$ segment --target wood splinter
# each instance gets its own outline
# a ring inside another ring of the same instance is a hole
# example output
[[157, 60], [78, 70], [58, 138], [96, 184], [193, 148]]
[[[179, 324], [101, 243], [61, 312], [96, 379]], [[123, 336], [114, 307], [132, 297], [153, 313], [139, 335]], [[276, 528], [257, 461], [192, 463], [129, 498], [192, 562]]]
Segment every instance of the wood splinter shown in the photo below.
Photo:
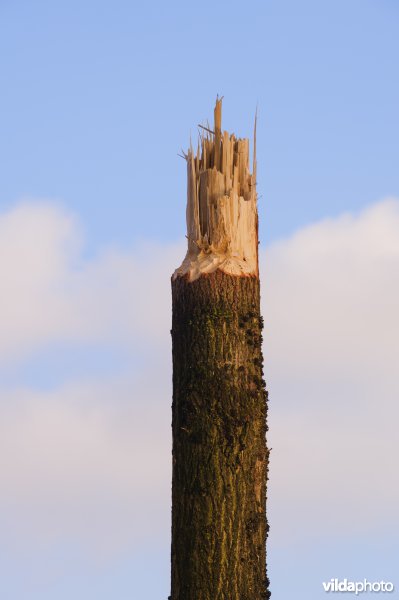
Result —
[[253, 173], [249, 169], [249, 139], [240, 139], [221, 131], [221, 114], [222, 100], [217, 100], [215, 108], [215, 123], [214, 132], [207, 128], [203, 127], [206, 132], [212, 134], [203, 137], [196, 153], [190, 148], [187, 153], [187, 237], [189, 241], [187, 253], [182, 265], [175, 273], [174, 277], [188, 274], [190, 281], [196, 280], [202, 273], [211, 273], [218, 269], [226, 273], [238, 275], [258, 274], [258, 237], [257, 204], [255, 178], [255, 147]]

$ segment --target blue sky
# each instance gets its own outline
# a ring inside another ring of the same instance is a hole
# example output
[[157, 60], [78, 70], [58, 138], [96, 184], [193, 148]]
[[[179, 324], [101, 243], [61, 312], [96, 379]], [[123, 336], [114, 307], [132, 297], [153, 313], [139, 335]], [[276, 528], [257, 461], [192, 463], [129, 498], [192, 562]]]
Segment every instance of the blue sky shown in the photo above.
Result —
[[399, 87], [396, 71], [398, 50], [397, 31], [398, 3], [388, 0], [312, 1], [206, 2], [199, 9], [195, 3], [185, 2], [46, 2], [1, 2], [1, 25], [2, 123], [1, 128], [2, 202], [10, 204], [22, 196], [59, 198], [82, 216], [90, 247], [112, 239], [126, 245], [141, 237], [172, 240], [180, 237], [183, 226], [185, 175], [184, 163], [175, 155], [186, 146], [190, 132], [196, 137], [196, 124], [210, 117], [216, 92], [225, 96], [224, 125], [242, 135], [250, 134], [256, 105], [259, 109], [259, 191], [261, 195], [262, 231], [265, 240], [289, 233], [310, 220], [349, 209], [355, 209], [382, 196], [398, 193], [398, 176], [395, 158], [399, 136], [397, 114]]
[[0, 440], [2, 495], [0, 502], [0, 596], [6, 600], [167, 598], [169, 589], [170, 413], [170, 275], [184, 256], [186, 173], [184, 161], [176, 155], [197, 137], [197, 124], [211, 119], [216, 94], [224, 95], [223, 126], [242, 136], [252, 136], [254, 113], [258, 106], [258, 186], [263, 269], [266, 374], [271, 394], [270, 576], [275, 600], [293, 596], [313, 600], [323, 597], [321, 582], [334, 577], [395, 579], [393, 556], [397, 556], [399, 484], [393, 457], [396, 453], [398, 327], [397, 323], [399, 240], [398, 108], [399, 8], [395, 0], [202, 2], [66, 2], [0, 2], [0, 165], [0, 273], [3, 284], [0, 336]]

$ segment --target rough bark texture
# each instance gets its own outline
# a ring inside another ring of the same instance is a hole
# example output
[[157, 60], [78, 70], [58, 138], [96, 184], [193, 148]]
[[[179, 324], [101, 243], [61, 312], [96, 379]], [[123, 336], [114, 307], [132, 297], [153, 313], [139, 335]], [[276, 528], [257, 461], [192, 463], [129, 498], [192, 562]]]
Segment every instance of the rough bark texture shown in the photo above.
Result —
[[173, 347], [173, 399], [172, 578], [171, 600], [264, 600], [270, 597], [266, 572], [266, 486], [268, 463], [268, 452], [265, 439], [267, 398], [262, 372], [261, 329], [259, 282], [258, 276], [236, 276], [218, 270], [190, 282], [186, 276], [175, 277], [172, 281], [173, 311], [172, 337]]

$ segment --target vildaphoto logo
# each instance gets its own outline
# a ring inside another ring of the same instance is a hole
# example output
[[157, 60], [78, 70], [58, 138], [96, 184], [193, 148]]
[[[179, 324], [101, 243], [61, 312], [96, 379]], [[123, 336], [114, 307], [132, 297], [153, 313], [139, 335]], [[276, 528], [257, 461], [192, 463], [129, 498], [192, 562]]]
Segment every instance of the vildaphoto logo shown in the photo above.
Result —
[[391, 582], [380, 581], [370, 582], [366, 579], [362, 581], [351, 581], [347, 579], [340, 580], [335, 578], [327, 582], [322, 582], [323, 587], [326, 592], [355, 593], [355, 595], [366, 592], [383, 593], [387, 592], [389, 593], [394, 591], [394, 584]]

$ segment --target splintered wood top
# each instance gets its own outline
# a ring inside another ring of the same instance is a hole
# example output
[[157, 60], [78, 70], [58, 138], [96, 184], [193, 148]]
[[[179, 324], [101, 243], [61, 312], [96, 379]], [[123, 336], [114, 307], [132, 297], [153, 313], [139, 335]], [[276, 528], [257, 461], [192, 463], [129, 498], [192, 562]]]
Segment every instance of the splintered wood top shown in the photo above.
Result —
[[191, 146], [184, 156], [187, 162], [187, 207], [186, 214], [188, 247], [186, 256], [182, 264], [175, 272], [172, 277], [187, 276], [192, 282], [204, 273], [210, 273], [218, 269], [226, 273], [240, 276], [258, 275], [258, 227], [256, 181], [256, 119], [255, 125], [252, 175], [249, 166], [249, 140], [237, 138], [226, 131], [222, 132], [222, 99], [217, 99], [214, 111], [214, 130], [200, 125], [201, 132], [196, 153]]

